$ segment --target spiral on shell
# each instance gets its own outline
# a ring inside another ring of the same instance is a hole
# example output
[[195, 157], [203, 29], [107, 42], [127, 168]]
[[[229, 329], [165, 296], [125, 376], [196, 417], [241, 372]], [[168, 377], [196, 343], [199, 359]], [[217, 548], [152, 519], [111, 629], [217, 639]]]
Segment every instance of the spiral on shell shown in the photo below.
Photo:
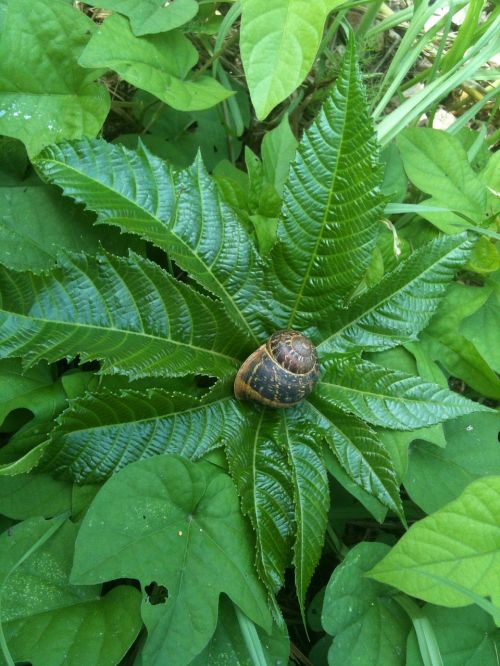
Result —
[[275, 333], [261, 346], [246, 359], [237, 373], [234, 385], [235, 398], [254, 401], [264, 405], [276, 408], [284, 408], [296, 405], [311, 393], [319, 377], [319, 365], [315, 347], [309, 338], [296, 331], [284, 330]]

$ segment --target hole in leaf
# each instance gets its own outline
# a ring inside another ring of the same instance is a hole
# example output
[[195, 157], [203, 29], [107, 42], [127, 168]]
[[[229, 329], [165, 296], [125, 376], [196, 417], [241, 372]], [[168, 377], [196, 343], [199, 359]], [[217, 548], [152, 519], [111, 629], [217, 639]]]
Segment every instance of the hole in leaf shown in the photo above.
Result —
[[3, 423], [0, 423], [0, 432], [10, 433], [14, 432], [33, 419], [34, 413], [26, 408], [18, 408], [11, 411], [6, 417]]
[[148, 600], [152, 605], [156, 605], [165, 603], [168, 597], [168, 591], [166, 587], [158, 584], [154, 581], [148, 585], [144, 588], [146, 593], [148, 596]]
[[202, 375], [196, 375], [194, 379], [195, 385], [199, 388], [210, 388], [216, 383], [217, 379], [213, 377]]

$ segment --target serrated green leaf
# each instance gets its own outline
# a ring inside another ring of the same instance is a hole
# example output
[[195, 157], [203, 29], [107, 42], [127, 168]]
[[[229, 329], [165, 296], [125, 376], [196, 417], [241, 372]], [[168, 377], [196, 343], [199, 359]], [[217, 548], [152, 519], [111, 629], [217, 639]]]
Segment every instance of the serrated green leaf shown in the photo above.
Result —
[[124, 374], [132, 377], [176, 375], [203, 372], [217, 376], [230, 376], [238, 366], [239, 333], [224, 314], [220, 305], [173, 278], [153, 263], [133, 254], [127, 259], [101, 254], [94, 258], [78, 255], [61, 258], [59, 267], [46, 275], [16, 274], [0, 268], [0, 285], [2, 334], [0, 340], [2, 357], [22, 356], [26, 365], [33, 365], [42, 358], [51, 361], [79, 356], [81, 361], [102, 360], [102, 372]]
[[35, 518], [16, 525], [0, 537], [0, 576], [2, 580], [2, 609], [1, 618], [8, 647], [16, 660], [43, 664], [77, 666], [84, 664], [98, 664], [104, 666], [115, 666], [126, 653], [140, 630], [140, 593], [131, 586], [120, 585], [101, 598], [97, 586], [74, 586], [69, 584], [69, 575], [72, 563], [74, 543], [78, 527], [68, 521], [58, 528], [61, 520], [46, 521], [40, 518]]
[[128, 17], [134, 34], [138, 36], [174, 30], [191, 20], [198, 12], [199, 6], [196, 0], [175, 0], [175, 2], [165, 2], [165, 0], [143, 0], [139, 3], [135, 0], [100, 0], [99, 7], [116, 11]]
[[322, 624], [327, 633], [333, 635], [334, 639], [328, 655], [328, 663], [332, 666], [354, 666], [360, 664], [374, 666], [405, 666], [405, 649], [407, 636], [411, 625], [408, 617], [391, 597], [393, 592], [389, 587], [366, 579], [364, 574], [389, 551], [389, 547], [381, 543], [369, 543], [361, 542], [350, 550], [346, 558], [334, 571], [326, 589], [322, 614]]
[[281, 440], [287, 451], [294, 491], [295, 525], [296, 534], [293, 552], [293, 563], [295, 570], [295, 584], [302, 615], [305, 623], [305, 612], [304, 608], [306, 593], [311, 579], [320, 557], [324, 541], [329, 503], [329, 491], [326, 471], [321, 452], [321, 436], [304, 431], [304, 423], [297, 411], [291, 413], [284, 410], [282, 417], [282, 425]]
[[272, 254], [274, 274], [269, 278], [277, 305], [273, 314], [277, 326], [305, 330], [313, 325], [325, 336], [329, 331], [329, 321], [343, 300], [352, 294], [367, 268], [376, 242], [382, 210], [382, 199], [379, 189], [382, 178], [372, 124], [368, 113], [353, 41], [351, 39], [336, 85], [311, 128], [305, 132], [285, 185], [283, 216], [278, 232], [278, 242]]
[[317, 397], [377, 426], [399, 430], [410, 430], [427, 426], [462, 415], [482, 411], [491, 411], [485, 407], [438, 385], [400, 371], [387, 369], [357, 358], [347, 358], [330, 362], [315, 391]]
[[229, 441], [240, 447], [245, 445], [241, 434], [248, 420], [231, 394], [218, 399], [201, 401], [193, 397], [152, 388], [141, 392], [137, 391], [102, 392], [72, 401], [71, 407], [62, 414], [51, 436], [51, 443], [45, 454], [42, 467], [71, 478], [80, 483], [95, 483], [135, 461], [164, 453], [175, 453], [191, 459], [197, 459], [209, 451]]
[[87, 584], [119, 578], [133, 578], [139, 580], [143, 589], [153, 582], [166, 588], [168, 597], [165, 603], [151, 604], [144, 600], [142, 614], [148, 630], [148, 638], [143, 650], [144, 663], [174, 663], [178, 666], [188, 664], [203, 649], [216, 627], [219, 595], [224, 592], [253, 621], [269, 631], [271, 624], [264, 588], [257, 578], [252, 565], [252, 547], [250, 531], [241, 515], [234, 486], [229, 477], [208, 463], [193, 463], [176, 456], [163, 456], [134, 463], [114, 476], [104, 485], [86, 514], [77, 539], [72, 580]]
[[294, 536], [294, 520], [293, 485], [287, 452], [280, 439], [281, 417], [273, 411], [263, 410], [255, 415], [244, 434], [245, 446], [235, 445], [230, 440], [225, 447], [230, 471], [238, 490], [243, 512], [249, 516], [256, 534], [256, 566], [260, 576], [273, 593], [283, 585], [285, 568], [290, 562]]
[[223, 201], [200, 159], [189, 169], [176, 175], [166, 164], [143, 147], [135, 152], [101, 141], [83, 142], [53, 146], [40, 155], [37, 164], [46, 178], [62, 187], [65, 193], [99, 214], [98, 222], [116, 225], [123, 231], [137, 234], [164, 250], [202, 285], [221, 299], [230, 317], [256, 343], [260, 343], [259, 335], [265, 335], [265, 328], [259, 323], [262, 309], [265, 315], [271, 308], [263, 286], [262, 263], [253, 244], [232, 210]]
[[117, 14], [107, 18], [90, 40], [78, 61], [83, 67], [112, 69], [125, 80], [138, 88], [145, 90], [172, 107], [181, 111], [195, 111], [211, 107], [235, 94], [210, 77], [201, 77], [195, 80], [183, 80], [197, 61], [198, 53], [187, 37], [180, 30], [156, 35], [137, 37], [132, 33], [128, 20]]
[[330, 448], [342, 467], [354, 483], [374, 497], [402, 518], [404, 517], [397, 480], [391, 458], [373, 431], [363, 422], [336, 409], [329, 401], [321, 399], [316, 393], [309, 398], [311, 417], [323, 430], [323, 434]]
[[415, 597], [447, 607], [461, 607], [472, 603], [474, 595], [490, 598], [500, 618], [500, 582], [498, 576], [500, 549], [499, 517], [500, 513], [500, 476], [479, 479], [468, 485], [461, 495], [438, 511], [414, 524], [385, 558], [370, 571], [369, 576], [391, 585]]
[[264, 0], [242, 0], [242, 15], [240, 39], [240, 50], [252, 101], [259, 119], [264, 119], [275, 106], [286, 98], [302, 82], [312, 65], [320, 44], [327, 15], [335, 5], [342, 3], [331, 0], [318, 0], [313, 4], [304, 0], [275, 0], [270, 4]]
[[480, 413], [452, 420], [444, 425], [447, 444], [446, 448], [439, 448], [423, 441], [416, 441], [410, 449], [408, 470], [404, 480], [405, 487], [411, 499], [427, 513], [432, 513], [457, 497], [472, 480], [485, 476], [496, 474], [500, 475], [500, 455], [498, 437], [500, 429], [500, 414], [486, 414]]
[[375, 286], [351, 302], [348, 309], [338, 311], [332, 316], [331, 333], [318, 347], [321, 352], [384, 350], [415, 338], [427, 324], [438, 306], [455, 273], [465, 262], [475, 240], [463, 234], [448, 237], [442, 236], [419, 248]]
[[26, 146], [29, 154], [33, 156], [48, 144], [58, 141], [96, 135], [103, 123], [110, 106], [109, 96], [105, 87], [93, 82], [100, 72], [86, 70], [77, 65], [77, 60], [95, 26], [85, 15], [62, 0], [17, 0], [7, 4], [2, 31], [0, 54], [2, 69], [0, 76], [0, 133], [20, 139]]

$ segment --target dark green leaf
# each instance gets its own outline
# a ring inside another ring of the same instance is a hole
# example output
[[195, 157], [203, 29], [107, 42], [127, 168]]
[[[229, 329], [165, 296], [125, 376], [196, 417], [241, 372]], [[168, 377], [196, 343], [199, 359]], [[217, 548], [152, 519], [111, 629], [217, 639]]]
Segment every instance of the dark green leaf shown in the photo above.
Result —
[[265, 330], [259, 323], [262, 309], [266, 314], [271, 308], [262, 285], [262, 264], [251, 241], [235, 215], [219, 196], [217, 189], [200, 160], [188, 170], [175, 176], [165, 163], [143, 148], [135, 152], [102, 141], [84, 142], [54, 146], [42, 153], [38, 163], [45, 177], [63, 187], [65, 193], [98, 213], [98, 221], [116, 225], [123, 231], [137, 234], [163, 249], [201, 284], [221, 299], [229, 315], [241, 329], [258, 343]]
[[455, 273], [465, 262], [474, 241], [463, 234], [449, 237], [442, 236], [421, 247], [413, 253], [379, 283], [351, 302], [349, 308], [335, 313], [331, 323], [331, 334], [318, 346], [321, 352], [369, 350], [383, 350], [414, 339], [427, 324], [438, 306]]
[[315, 326], [325, 335], [329, 330], [329, 321], [343, 299], [351, 295], [365, 272], [375, 245], [382, 209], [382, 199], [379, 191], [382, 175], [377, 156], [377, 148], [372, 124], [367, 111], [364, 91], [355, 53], [354, 40], [351, 40], [344, 58], [343, 65], [334, 89], [311, 128], [304, 134], [285, 186], [283, 216], [278, 233], [278, 243], [273, 251], [274, 273], [270, 279], [277, 304], [274, 316], [276, 325], [286, 328], [297, 327], [300, 331]]
[[123, 374], [133, 377], [175, 375], [200, 372], [217, 376], [232, 375], [238, 364], [239, 334], [225, 315], [220, 305], [173, 278], [156, 265], [133, 254], [127, 259], [102, 254], [95, 258], [78, 255], [61, 258], [59, 267], [47, 275], [15, 274], [0, 268], [0, 296], [3, 304], [0, 312], [2, 356], [23, 356], [26, 365], [33, 365], [43, 358], [52, 362], [64, 357], [74, 358], [79, 355], [81, 361], [102, 360], [102, 372]]
[[352, 481], [377, 499], [384, 505], [403, 518], [403, 513], [397, 480], [391, 458], [373, 431], [362, 421], [347, 415], [336, 409], [329, 400], [325, 400], [316, 394], [310, 397], [310, 407], [311, 417], [323, 430], [323, 434], [327, 442], [340, 464]]
[[166, 588], [168, 597], [164, 603], [151, 604], [145, 599], [141, 610], [148, 630], [148, 639], [143, 650], [144, 663], [173, 663], [177, 666], [188, 664], [205, 646], [216, 628], [219, 594], [226, 593], [250, 619], [269, 631], [271, 623], [264, 590], [253, 569], [251, 534], [241, 515], [233, 483], [226, 475], [207, 463], [193, 463], [176, 456], [162, 456], [129, 465], [104, 485], [86, 514], [78, 536], [72, 580], [86, 584], [121, 578], [137, 578], [144, 589], [153, 582]]
[[72, 484], [54, 479], [47, 474], [22, 474], [12, 477], [0, 477], [0, 514], [19, 520], [40, 516], [48, 518], [63, 513], [71, 508]]
[[[244, 446], [229, 441], [226, 446], [226, 451], [230, 472], [236, 484], [241, 500], [243, 512], [249, 516], [256, 534], [257, 546], [256, 565], [260, 575], [272, 592], [276, 591], [283, 585], [285, 567], [290, 563], [294, 534], [294, 507], [293, 498], [294, 488], [287, 450], [279, 435], [282, 425], [280, 415], [270, 410], [263, 410], [255, 414], [244, 433]], [[248, 406], [248, 411], [256, 408]]]
[[405, 613], [391, 597], [393, 593], [390, 587], [368, 579], [363, 575], [387, 554], [389, 547], [381, 543], [359, 543], [348, 554], [345, 560], [335, 570], [326, 589], [322, 615], [322, 624], [326, 631], [334, 637], [328, 656], [328, 663], [332, 666], [356, 666], [362, 664], [368, 666], [405, 666], [405, 650], [407, 635], [411, 627], [409, 619]]
[[199, 458], [209, 451], [229, 441], [240, 448], [245, 445], [241, 433], [248, 420], [239, 408], [232, 395], [209, 401], [201, 402], [195, 398], [151, 388], [141, 391], [104, 392], [72, 401], [71, 408], [64, 412], [51, 436], [51, 444], [44, 457], [43, 467], [72, 478], [81, 483], [94, 483], [121, 469], [132, 462], [163, 453], [176, 453], [190, 459]]
[[377, 426], [399, 430], [410, 430], [427, 426], [455, 417], [481, 411], [490, 411], [485, 407], [438, 385], [400, 371], [390, 370], [356, 358], [332, 361], [327, 368], [316, 389], [317, 399], [332, 403], [342, 410], [349, 412]]

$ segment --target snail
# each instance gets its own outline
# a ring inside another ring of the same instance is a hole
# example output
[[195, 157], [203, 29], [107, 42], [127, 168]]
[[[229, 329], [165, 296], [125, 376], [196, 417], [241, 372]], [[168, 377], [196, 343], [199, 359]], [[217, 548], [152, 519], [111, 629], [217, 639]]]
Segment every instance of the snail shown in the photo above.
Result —
[[290, 330], [284, 330], [273, 333], [269, 339], [246, 359], [237, 373], [234, 384], [235, 398], [254, 401], [273, 408], [284, 408], [296, 405], [311, 393], [319, 377], [319, 365], [315, 347], [310, 339], [298, 332]]

